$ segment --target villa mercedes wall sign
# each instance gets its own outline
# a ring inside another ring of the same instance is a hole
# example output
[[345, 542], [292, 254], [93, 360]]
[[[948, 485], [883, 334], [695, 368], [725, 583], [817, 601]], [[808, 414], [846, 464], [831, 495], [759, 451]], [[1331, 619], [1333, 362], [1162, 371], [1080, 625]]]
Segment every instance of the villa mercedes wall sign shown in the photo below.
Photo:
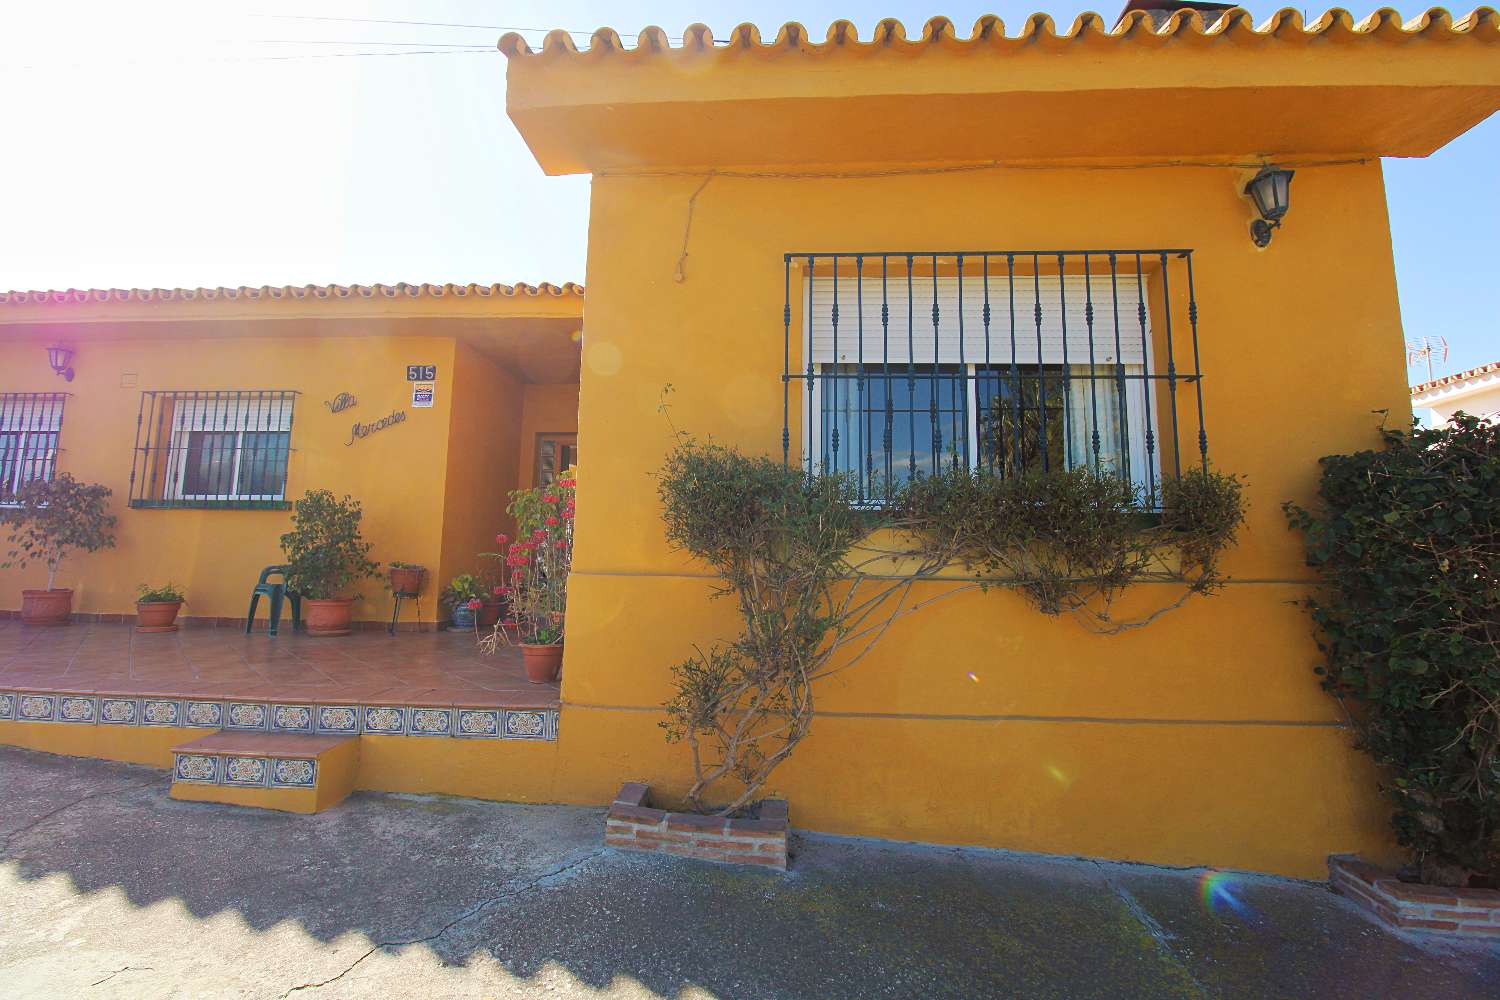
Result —
[[375, 421], [367, 423], [356, 422], [352, 427], [350, 439], [346, 443], [346, 447], [374, 433], [378, 432], [405, 421], [407, 417], [406, 410], [396, 410], [390, 414]]
[[357, 399], [352, 393], [346, 392], [340, 392], [334, 399], [325, 401], [325, 405], [329, 408], [331, 412], [337, 414], [353, 407], [357, 405]]

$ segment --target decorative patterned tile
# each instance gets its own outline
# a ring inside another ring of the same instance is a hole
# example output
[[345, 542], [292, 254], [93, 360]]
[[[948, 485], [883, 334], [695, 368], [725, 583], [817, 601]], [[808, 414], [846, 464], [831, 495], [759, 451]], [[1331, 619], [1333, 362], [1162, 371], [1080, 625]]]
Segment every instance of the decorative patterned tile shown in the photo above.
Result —
[[327, 733], [357, 733], [359, 729], [359, 709], [354, 706], [317, 706], [317, 731]]
[[17, 720], [26, 721], [53, 721], [56, 705], [56, 697], [52, 695], [22, 694], [18, 696], [15, 711]]
[[269, 770], [267, 758], [251, 757], [225, 756], [221, 782], [226, 785], [249, 786], [261, 787], [267, 785]]
[[408, 734], [416, 736], [449, 736], [452, 732], [452, 722], [453, 710], [444, 708], [414, 707], [409, 710]]
[[546, 740], [546, 712], [535, 710], [506, 710], [504, 714], [504, 738]]
[[142, 699], [141, 716], [141, 725], [154, 726], [177, 726], [181, 724], [182, 714], [181, 703], [175, 700], [155, 699]]
[[313, 731], [313, 707], [308, 705], [273, 704], [271, 711], [271, 727], [273, 731], [309, 733]]
[[457, 713], [455, 736], [473, 738], [498, 738], [500, 734], [500, 721], [501, 711], [496, 709], [459, 709]]
[[4, 720], [13, 719], [15, 710], [15, 695], [11, 693], [0, 693], [0, 720]]
[[405, 734], [405, 709], [394, 706], [365, 706], [363, 710], [363, 731], [368, 734]]
[[84, 724], [94, 724], [97, 720], [97, 701], [94, 697], [82, 696], [59, 696], [56, 713], [56, 721], [61, 722]]
[[219, 774], [217, 757], [210, 755], [189, 754], [181, 753], [175, 755], [174, 781], [207, 784], [217, 783]]
[[265, 730], [269, 727], [270, 712], [265, 704], [255, 703], [232, 702], [227, 704], [224, 725], [225, 729], [240, 730]]
[[100, 698], [98, 720], [101, 724], [114, 725], [138, 725], [141, 717], [140, 704], [136, 699], [112, 698]]
[[554, 741], [558, 739], [560, 711], [555, 709], [549, 711], [547, 716], [548, 734], [547, 739]]
[[316, 780], [316, 761], [308, 759], [283, 759], [277, 758], [272, 763], [270, 780], [273, 787], [314, 787]]
[[184, 709], [186, 725], [195, 727], [216, 728], [222, 728], [224, 719], [224, 704], [219, 702], [195, 701], [185, 701]]

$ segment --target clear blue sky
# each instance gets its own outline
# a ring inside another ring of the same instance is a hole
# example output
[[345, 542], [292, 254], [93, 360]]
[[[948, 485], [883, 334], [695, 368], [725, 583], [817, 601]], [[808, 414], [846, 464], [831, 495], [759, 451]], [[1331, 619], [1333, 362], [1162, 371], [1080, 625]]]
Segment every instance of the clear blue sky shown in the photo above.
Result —
[[[880, 16], [898, 16], [913, 30], [935, 12], [952, 17], [965, 33], [979, 14], [996, 13], [1014, 26], [1035, 8], [1016, 4], [813, 3], [504, 3], [473, 0], [266, 0], [256, 3], [63, 3], [6, 5], [0, 51], [7, 148], [0, 161], [5, 213], [0, 251], [0, 286], [8, 288], [423, 281], [558, 281], [583, 278], [588, 179], [543, 177], [504, 115], [504, 58], [492, 49], [501, 27], [591, 29], [605, 23], [624, 33], [655, 23], [674, 35], [701, 20], [719, 34], [748, 19], [767, 32], [794, 18], [819, 35], [831, 20], [848, 16], [865, 35]], [[1429, 159], [1387, 161], [1390, 211], [1407, 336], [1445, 336], [1452, 347], [1447, 372], [1500, 359], [1500, 118], [1493, 118]], [[308, 15], [478, 25], [468, 28], [307, 19]], [[1050, 9], [1055, 20], [1068, 24], [1081, 8]], [[1259, 20], [1273, 5], [1249, 4]]]

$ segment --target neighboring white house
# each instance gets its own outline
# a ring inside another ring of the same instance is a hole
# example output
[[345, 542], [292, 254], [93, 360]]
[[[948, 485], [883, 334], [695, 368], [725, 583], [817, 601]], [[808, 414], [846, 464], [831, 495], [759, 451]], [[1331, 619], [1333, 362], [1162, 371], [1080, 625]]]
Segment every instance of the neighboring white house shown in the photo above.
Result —
[[1437, 426], [1447, 423], [1455, 412], [1460, 410], [1493, 422], [1500, 422], [1500, 360], [1452, 375], [1427, 381], [1411, 386], [1412, 405], [1414, 412], [1429, 411], [1423, 422], [1424, 426]]

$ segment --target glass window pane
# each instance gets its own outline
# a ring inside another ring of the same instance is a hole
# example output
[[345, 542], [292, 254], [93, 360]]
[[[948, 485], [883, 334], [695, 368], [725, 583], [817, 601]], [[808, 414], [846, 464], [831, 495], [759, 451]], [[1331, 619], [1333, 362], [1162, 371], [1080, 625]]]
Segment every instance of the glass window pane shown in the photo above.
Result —
[[286, 480], [290, 436], [288, 432], [245, 432], [242, 437], [237, 494], [242, 497], [264, 499], [282, 497]]
[[193, 431], [188, 434], [182, 491], [186, 497], [223, 497], [230, 494], [237, 434], [233, 432], [211, 432]]
[[821, 373], [823, 439], [819, 459], [825, 471], [845, 473], [857, 477], [862, 498], [882, 500], [887, 494], [886, 481], [899, 486], [914, 475], [931, 475], [950, 465], [966, 463], [968, 447], [968, 412], [967, 387], [960, 368], [950, 365], [903, 370], [903, 365], [824, 366]]
[[18, 484], [18, 476], [20, 460], [21, 435], [17, 432], [0, 432], [0, 500], [12, 496]]

